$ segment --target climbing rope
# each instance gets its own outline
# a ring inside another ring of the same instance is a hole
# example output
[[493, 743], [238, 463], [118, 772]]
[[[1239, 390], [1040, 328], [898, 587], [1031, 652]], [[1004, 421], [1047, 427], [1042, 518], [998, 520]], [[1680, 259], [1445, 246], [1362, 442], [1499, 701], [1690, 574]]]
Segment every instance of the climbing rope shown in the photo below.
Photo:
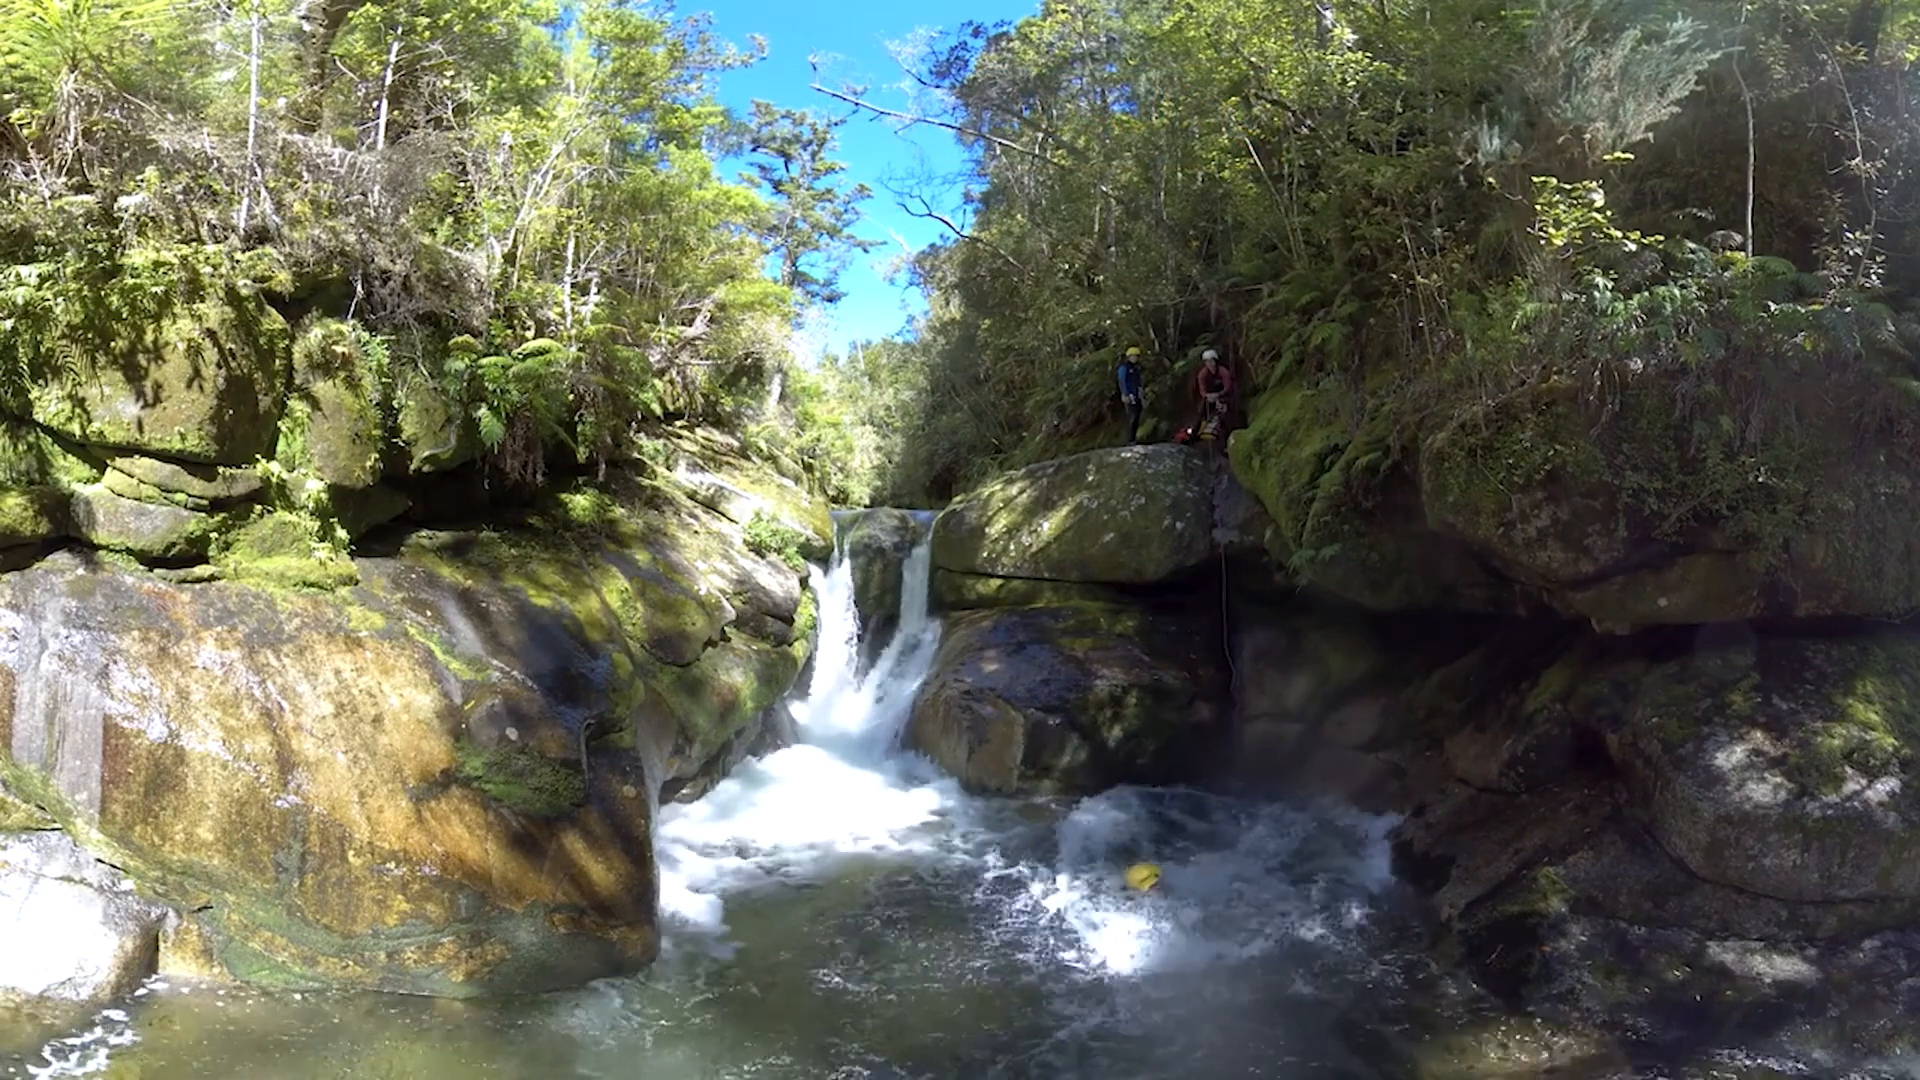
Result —
[[[1232, 653], [1232, 637], [1230, 623], [1228, 561], [1225, 541], [1216, 534], [1214, 540], [1219, 563], [1220, 613], [1221, 640], [1223, 653], [1230, 675], [1230, 693], [1236, 693], [1238, 688], [1238, 676]], [[1207, 439], [1209, 468], [1214, 477], [1215, 491], [1218, 492], [1220, 462], [1217, 448], [1218, 438]]]

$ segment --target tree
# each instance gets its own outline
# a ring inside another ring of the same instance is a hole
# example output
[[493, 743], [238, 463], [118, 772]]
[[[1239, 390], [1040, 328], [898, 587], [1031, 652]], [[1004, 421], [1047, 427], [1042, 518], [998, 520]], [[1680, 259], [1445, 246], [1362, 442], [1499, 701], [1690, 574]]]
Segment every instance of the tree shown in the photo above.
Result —
[[853, 252], [871, 251], [879, 243], [854, 236], [853, 227], [859, 216], [858, 205], [872, 195], [865, 183], [841, 188], [832, 181], [845, 171], [845, 165], [830, 158], [837, 129], [846, 121], [823, 119], [807, 112], [780, 108], [766, 101], [753, 102], [751, 121], [751, 153], [762, 160], [753, 161], [751, 177], [773, 200], [765, 235], [767, 244], [779, 264], [779, 282], [820, 305], [837, 303], [844, 295], [837, 287], [838, 277]]

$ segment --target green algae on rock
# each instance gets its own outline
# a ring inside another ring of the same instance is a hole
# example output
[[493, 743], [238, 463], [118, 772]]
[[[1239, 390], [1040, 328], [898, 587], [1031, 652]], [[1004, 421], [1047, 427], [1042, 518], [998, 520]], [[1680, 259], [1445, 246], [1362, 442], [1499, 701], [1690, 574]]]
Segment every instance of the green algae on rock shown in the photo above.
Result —
[[934, 566], [956, 573], [1083, 583], [1152, 584], [1200, 566], [1213, 556], [1212, 481], [1204, 456], [1191, 448], [1165, 444], [1088, 451], [1003, 475], [954, 500], [936, 519], [932, 537]]
[[1915, 802], [1916, 748], [1920, 748], [1920, 640], [1900, 630], [1841, 637], [1758, 638], [1703, 650], [1685, 660], [1654, 666], [1640, 692], [1630, 721], [1614, 738], [1615, 752], [1655, 834], [1692, 872], [1709, 881], [1784, 900], [1815, 902], [1920, 899], [1920, 803]]

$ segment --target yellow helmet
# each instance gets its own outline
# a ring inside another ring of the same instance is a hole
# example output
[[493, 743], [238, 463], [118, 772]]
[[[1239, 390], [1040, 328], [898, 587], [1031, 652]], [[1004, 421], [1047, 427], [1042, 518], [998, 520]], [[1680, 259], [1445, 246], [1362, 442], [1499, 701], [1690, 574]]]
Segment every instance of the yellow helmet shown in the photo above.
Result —
[[1125, 355], [1129, 357], [1134, 357], [1142, 355], [1142, 350], [1137, 346], [1130, 346], [1126, 351]]
[[1157, 885], [1161, 877], [1161, 869], [1153, 863], [1143, 862], [1130, 866], [1126, 872], [1126, 881], [1131, 888], [1143, 892], [1149, 891]]

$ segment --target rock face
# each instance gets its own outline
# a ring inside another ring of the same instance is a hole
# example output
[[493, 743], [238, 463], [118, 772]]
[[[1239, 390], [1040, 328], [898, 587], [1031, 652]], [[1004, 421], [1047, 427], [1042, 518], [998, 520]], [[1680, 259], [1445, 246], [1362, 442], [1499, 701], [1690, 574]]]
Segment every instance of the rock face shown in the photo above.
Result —
[[[1459, 700], [1474, 723], [1445, 731], [1445, 757], [1458, 781], [1440, 796], [1415, 807], [1396, 837], [1401, 872], [1428, 892], [1487, 986], [1546, 1015], [1631, 1025], [1642, 1016], [1679, 1041], [1773, 1038], [1787, 1016], [1855, 1062], [1860, 1054], [1908, 1048], [1893, 1027], [1884, 987], [1920, 985], [1920, 954], [1908, 930], [1920, 916], [1920, 880], [1913, 875], [1916, 810], [1911, 794], [1920, 728], [1920, 637], [1902, 628], [1834, 634], [1831, 627], [1758, 632], [1735, 625], [1608, 640], [1588, 637], [1537, 666], [1540, 673]], [[1676, 1015], [1672, 1000], [1697, 1003]]]
[[862, 658], [870, 664], [888, 644], [898, 626], [903, 588], [902, 572], [907, 557], [924, 536], [924, 525], [912, 512], [896, 509], [877, 509], [859, 512], [845, 528], [845, 557], [851, 561], [855, 605], [860, 620]]
[[1203, 619], [1129, 605], [1076, 605], [967, 612], [950, 618], [934, 668], [916, 700], [908, 725], [908, 741], [976, 791], [1000, 793], [1091, 792], [1119, 783], [1163, 781], [1192, 769], [1182, 756], [1205, 754], [1224, 730], [1226, 684], [1219, 643]]
[[[954, 501], [933, 523], [932, 542], [934, 606], [949, 613], [939, 653], [910, 713], [907, 740], [974, 790], [1003, 793], [1090, 792], [1118, 783], [1191, 779], [1224, 744], [1231, 722], [1230, 682], [1220, 616], [1219, 542], [1242, 546], [1265, 531], [1264, 514], [1199, 452], [1173, 444], [1089, 451], [1008, 474]], [[1217, 500], [1230, 511], [1216, 516]]]
[[1700, 879], [1781, 900], [1811, 902], [1920, 900], [1920, 722], [1920, 640], [1903, 632], [1841, 638], [1757, 638], [1701, 650], [1683, 662], [1654, 666], [1623, 726], [1611, 736], [1629, 787], [1660, 844]]
[[1439, 607], [1501, 612], [1547, 608], [1612, 630], [1768, 617], [1897, 616], [1920, 607], [1920, 547], [1914, 543], [1909, 494], [1920, 489], [1920, 457], [1911, 450], [1920, 422], [1920, 401], [1887, 398], [1884, 377], [1869, 361], [1820, 370], [1796, 360], [1768, 358], [1767, 388], [1688, 390], [1707, 375], [1671, 370], [1619, 375], [1619, 385], [1596, 398], [1578, 378], [1542, 376], [1505, 394], [1432, 388], [1423, 409], [1405, 411], [1406, 387], [1283, 380], [1254, 403], [1251, 424], [1230, 441], [1232, 467], [1278, 525], [1268, 547], [1309, 585], [1381, 610]]
[[[185, 918], [209, 968], [266, 985], [360, 987], [444, 995], [557, 987], [640, 966], [655, 952], [650, 816], [656, 785], [695, 782], [757, 728], [792, 683], [810, 646], [811, 614], [795, 570], [747, 551], [740, 530], [671, 491], [636, 488], [601, 502], [568, 504], [515, 530], [417, 534], [393, 557], [359, 560], [360, 587], [327, 593], [283, 592], [232, 583], [180, 586], [60, 554], [0, 579], [0, 780]], [[561, 528], [566, 514], [594, 528]]]
[[7, 927], [7, 947], [0, 951], [0, 1007], [28, 1001], [98, 1002], [129, 992], [155, 971], [164, 909], [137, 896], [129, 879], [92, 858], [60, 832], [0, 833], [0, 925]]
[[955, 500], [937, 519], [933, 534], [933, 560], [938, 569], [961, 574], [1071, 582], [1141, 585], [1159, 582], [1205, 563], [1213, 554], [1212, 478], [1202, 453], [1182, 446], [1163, 444], [1097, 450], [1035, 465], [1001, 477]]
[[243, 466], [272, 451], [280, 411], [289, 346], [288, 326], [244, 276], [228, 265], [204, 274], [187, 267], [203, 254], [180, 256], [170, 287], [154, 291], [161, 308], [145, 318], [110, 327], [75, 329], [75, 335], [94, 337], [78, 354], [84, 363], [76, 378], [64, 386], [43, 388], [34, 395], [32, 420], [79, 442], [192, 462]]

